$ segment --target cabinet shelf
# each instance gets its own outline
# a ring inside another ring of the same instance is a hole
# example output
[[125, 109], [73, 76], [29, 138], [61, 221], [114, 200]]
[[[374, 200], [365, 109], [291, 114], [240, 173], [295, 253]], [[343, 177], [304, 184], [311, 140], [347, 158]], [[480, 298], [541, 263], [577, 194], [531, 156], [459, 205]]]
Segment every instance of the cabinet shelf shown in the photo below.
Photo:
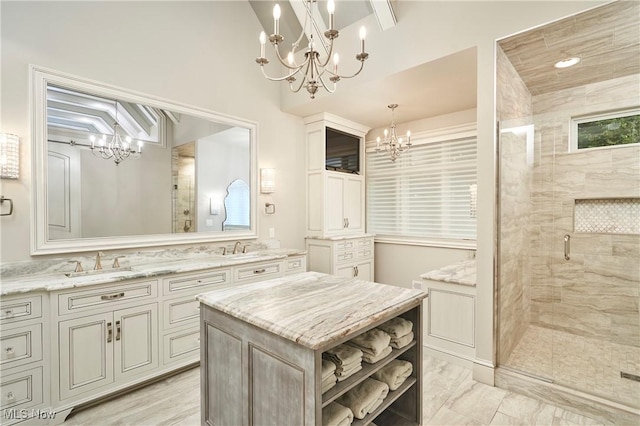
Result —
[[393, 349], [391, 353], [381, 360], [374, 364], [370, 364], [363, 362], [363, 368], [359, 371], [341, 382], [338, 382], [334, 387], [323, 394], [323, 401], [322, 406], [323, 408], [336, 399], [363, 381], [377, 371], [388, 364], [392, 360], [397, 358], [417, 344], [415, 340], [402, 348], [398, 349]]
[[418, 381], [415, 377], [411, 376], [397, 389], [394, 391], [390, 391], [385, 399], [384, 399], [382, 404], [375, 410], [367, 415], [362, 419], [354, 419], [352, 426], [364, 426], [368, 425], [386, 409], [401, 396], [412, 386]]

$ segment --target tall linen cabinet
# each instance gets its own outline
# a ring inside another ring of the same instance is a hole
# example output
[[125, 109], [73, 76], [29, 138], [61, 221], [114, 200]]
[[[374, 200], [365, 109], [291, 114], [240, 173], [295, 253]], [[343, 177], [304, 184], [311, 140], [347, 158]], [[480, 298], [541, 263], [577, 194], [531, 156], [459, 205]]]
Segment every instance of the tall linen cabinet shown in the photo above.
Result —
[[[307, 235], [306, 244], [309, 270], [348, 277], [355, 277], [370, 281], [374, 281], [374, 268], [373, 235], [366, 234], [365, 207], [365, 136], [370, 128], [331, 114], [321, 113], [305, 118], [307, 186], [306, 231]], [[332, 146], [332, 153], [328, 154], [327, 128], [331, 132], [344, 134], [348, 141], [343, 148]], [[340, 164], [346, 165], [341, 170]]]

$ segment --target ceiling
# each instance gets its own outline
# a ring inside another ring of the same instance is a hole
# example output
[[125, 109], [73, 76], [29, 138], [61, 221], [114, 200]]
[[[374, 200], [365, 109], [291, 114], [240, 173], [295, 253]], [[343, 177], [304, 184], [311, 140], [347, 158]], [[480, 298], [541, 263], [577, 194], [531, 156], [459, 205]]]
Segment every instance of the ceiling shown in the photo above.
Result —
[[[640, 1], [617, 1], [503, 40], [499, 44], [527, 86], [532, 96], [624, 76], [640, 73]], [[553, 65], [558, 61], [570, 57], [579, 57], [582, 61], [571, 68], [557, 69]]]
[[[501, 46], [533, 95], [636, 73], [640, 72], [639, 50], [640, 28], [640, 3], [636, 1], [618, 1], [499, 41]], [[477, 106], [477, 58], [475, 49], [469, 49], [386, 77], [380, 80], [362, 83], [350, 91], [339, 84], [335, 94], [320, 97], [295, 107], [295, 111], [286, 111], [301, 116], [306, 116], [321, 112], [328, 112], [374, 128], [387, 127], [392, 117], [386, 105], [397, 102], [396, 123], [402, 123], [473, 108]], [[339, 29], [378, 11], [375, 6], [385, 2], [392, 9], [396, 1], [352, 0], [336, 2], [336, 27]], [[273, 32], [272, 8], [276, 1], [250, 1], [267, 34]], [[284, 18], [294, 21], [286, 30], [292, 32], [288, 39], [297, 38], [302, 28], [288, 2], [295, 5], [301, 0], [280, 0]], [[583, 61], [577, 66], [562, 70], [554, 68], [553, 63], [570, 55], [579, 55]], [[324, 9], [326, 2], [319, 0], [319, 9]], [[297, 96], [309, 96], [303, 90]], [[410, 7], [410, 2], [405, 2], [403, 7]]]

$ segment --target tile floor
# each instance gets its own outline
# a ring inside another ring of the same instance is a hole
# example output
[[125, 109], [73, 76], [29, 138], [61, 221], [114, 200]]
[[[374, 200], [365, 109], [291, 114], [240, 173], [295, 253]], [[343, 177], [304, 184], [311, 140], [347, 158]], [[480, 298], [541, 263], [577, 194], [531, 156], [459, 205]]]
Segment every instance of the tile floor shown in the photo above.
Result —
[[620, 371], [640, 376], [640, 348], [603, 341], [600, 339], [590, 338], [537, 326], [529, 326], [513, 351], [505, 365], [517, 370], [552, 379], [558, 384], [623, 403], [631, 407], [640, 408], [640, 382], [620, 378]]
[[[425, 355], [424, 366], [423, 425], [596, 425], [602, 423], [578, 413], [574, 413], [509, 391], [484, 385], [473, 380], [471, 370]], [[199, 368], [194, 368], [143, 388], [70, 415], [64, 425], [68, 426], [81, 425], [176, 425], [183, 426], [200, 424], [199, 387]]]

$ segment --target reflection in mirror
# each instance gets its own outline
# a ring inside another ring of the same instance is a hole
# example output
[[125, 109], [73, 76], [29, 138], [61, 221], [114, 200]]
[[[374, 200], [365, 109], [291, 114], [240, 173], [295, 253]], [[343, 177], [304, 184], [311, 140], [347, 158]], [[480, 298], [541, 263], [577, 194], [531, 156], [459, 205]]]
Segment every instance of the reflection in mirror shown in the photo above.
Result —
[[[94, 246], [104, 248], [195, 241], [209, 241], [255, 237], [255, 134], [256, 124], [146, 97], [107, 86], [33, 68], [35, 95], [35, 122], [34, 153], [37, 159], [34, 173], [36, 185], [36, 237], [32, 246], [33, 253], [87, 250]], [[125, 159], [108, 155], [112, 138], [132, 153]], [[226, 210], [228, 206], [243, 206], [241, 219]], [[238, 193], [229, 185], [233, 182], [242, 182], [245, 187]], [[224, 200], [229, 190], [239, 199], [229, 204]]]
[[244, 229], [248, 229], [249, 225], [249, 216], [250, 204], [249, 206], [250, 193], [248, 185], [243, 180], [237, 179], [230, 184], [227, 189], [227, 195], [224, 201], [225, 206], [226, 218], [223, 224], [223, 230]]

